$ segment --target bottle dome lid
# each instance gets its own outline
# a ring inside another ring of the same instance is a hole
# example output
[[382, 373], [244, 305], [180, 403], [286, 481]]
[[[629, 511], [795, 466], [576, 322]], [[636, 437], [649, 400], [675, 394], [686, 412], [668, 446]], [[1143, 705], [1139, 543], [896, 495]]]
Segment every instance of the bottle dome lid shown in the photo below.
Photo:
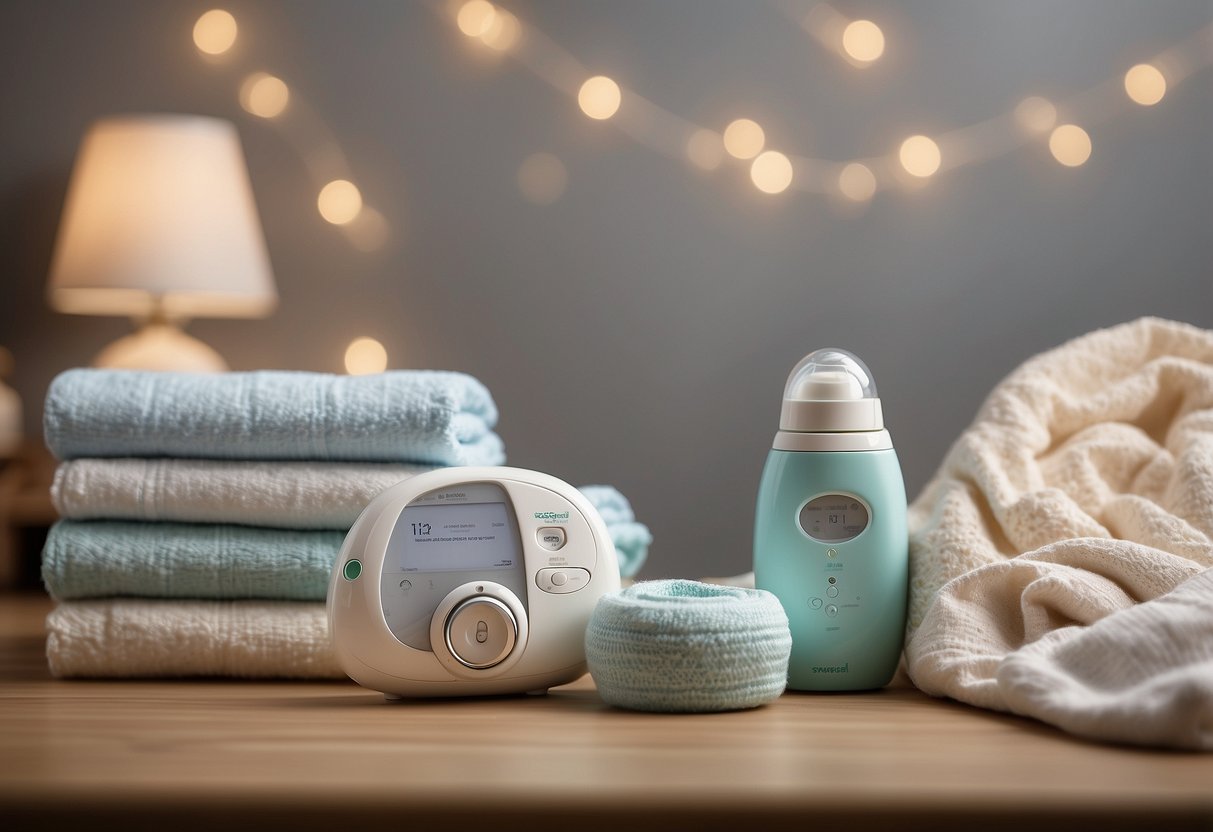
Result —
[[824, 432], [870, 431], [884, 429], [880, 402], [872, 376], [865, 363], [847, 349], [827, 348], [815, 351], [804, 358], [792, 369], [785, 387], [780, 429], [785, 431]]

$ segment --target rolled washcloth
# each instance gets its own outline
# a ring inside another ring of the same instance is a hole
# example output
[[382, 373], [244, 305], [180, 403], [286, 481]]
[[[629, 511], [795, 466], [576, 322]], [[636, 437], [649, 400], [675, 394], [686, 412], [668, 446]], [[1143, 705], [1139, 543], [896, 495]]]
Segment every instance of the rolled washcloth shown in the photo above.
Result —
[[49, 593], [58, 600], [115, 596], [170, 598], [324, 600], [332, 567], [345, 537], [341, 531], [302, 531], [229, 525], [108, 521], [59, 521], [51, 528], [43, 551], [42, 578]]
[[498, 413], [489, 392], [477, 379], [456, 372], [400, 371], [361, 376], [275, 371], [209, 374], [78, 369], [62, 373], [50, 385], [44, 413], [44, 432], [48, 446], [59, 459], [82, 457], [149, 456], [238, 459], [298, 459], [427, 463], [437, 465], [492, 465], [504, 462], [503, 443], [493, 431]]
[[[57, 468], [51, 494], [60, 516], [70, 520], [134, 520], [160, 522], [241, 524], [272, 528], [348, 530], [369, 501], [387, 487], [431, 467], [380, 463], [323, 463], [303, 461], [278, 462], [155, 458], [82, 459], [65, 461]], [[646, 525], [635, 521], [629, 501], [612, 486], [594, 485], [580, 488], [603, 516], [619, 559], [622, 576], [634, 576], [645, 562], [652, 537]]]
[[312, 602], [232, 601], [177, 601], [130, 599], [64, 602], [55, 608], [47, 618], [47, 656], [51, 673], [57, 677], [165, 677], [213, 676], [253, 678], [346, 678], [337, 663], [328, 633], [325, 603]]

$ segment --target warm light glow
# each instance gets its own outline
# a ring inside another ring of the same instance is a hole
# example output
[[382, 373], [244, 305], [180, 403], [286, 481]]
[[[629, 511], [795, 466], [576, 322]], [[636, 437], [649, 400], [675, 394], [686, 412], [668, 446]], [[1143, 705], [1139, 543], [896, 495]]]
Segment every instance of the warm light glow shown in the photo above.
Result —
[[385, 348], [379, 341], [369, 337], [360, 337], [351, 342], [344, 353], [344, 363], [347, 373], [351, 375], [364, 375], [384, 372], [387, 368], [388, 358]]
[[929, 177], [939, 169], [941, 162], [941, 156], [939, 147], [932, 139], [923, 135], [915, 135], [906, 139], [902, 144], [899, 151], [900, 162], [907, 172], [914, 176], [922, 178]]
[[233, 45], [237, 36], [237, 24], [235, 18], [227, 11], [220, 9], [214, 9], [206, 12], [198, 18], [193, 29], [193, 39], [197, 48], [204, 53], [211, 55], [219, 55], [228, 51]]
[[479, 36], [482, 42], [496, 51], [505, 51], [512, 47], [519, 39], [521, 34], [521, 24], [514, 15], [503, 9], [497, 9], [489, 26], [484, 33]]
[[1049, 141], [1049, 149], [1058, 162], [1066, 166], [1075, 167], [1082, 165], [1089, 159], [1092, 149], [1090, 138], [1086, 131], [1077, 125], [1066, 124], [1058, 127], [1051, 134]]
[[867, 201], [875, 194], [877, 183], [873, 173], [866, 165], [856, 162], [845, 165], [840, 173], [838, 181], [839, 190], [847, 198], [857, 202]]
[[346, 180], [335, 180], [325, 185], [318, 196], [318, 208], [320, 213], [325, 220], [336, 225], [343, 225], [352, 221], [357, 217], [362, 208], [362, 197], [357, 187], [352, 183]]
[[578, 103], [583, 112], [592, 119], [603, 120], [610, 118], [617, 112], [621, 103], [621, 92], [617, 83], [607, 76], [598, 75], [590, 78], [582, 84], [578, 94]]
[[264, 118], [275, 118], [285, 110], [289, 102], [290, 93], [288, 87], [280, 78], [266, 73], [255, 73], [247, 78], [242, 84], [239, 95], [241, 106], [249, 113]]
[[882, 55], [885, 47], [885, 40], [882, 30], [873, 22], [869, 20], [855, 20], [846, 26], [842, 35], [842, 46], [847, 55], [856, 60], [865, 63], [873, 62]]
[[470, 37], [480, 37], [486, 34], [492, 27], [498, 12], [494, 5], [486, 0], [470, 0], [458, 10], [456, 21], [459, 28], [464, 34]]
[[1166, 91], [1166, 80], [1161, 71], [1152, 65], [1143, 63], [1134, 66], [1125, 74], [1124, 83], [1126, 92], [1130, 99], [1141, 106], [1151, 106], [1162, 100]]
[[790, 160], [782, 153], [773, 150], [769, 150], [757, 156], [751, 166], [751, 178], [756, 187], [765, 193], [772, 194], [781, 193], [789, 187], [793, 179], [794, 172]]
[[689, 160], [696, 166], [704, 170], [714, 170], [720, 166], [724, 155], [724, 147], [721, 135], [709, 129], [699, 129], [692, 134], [687, 142], [686, 151]]
[[1022, 100], [1015, 108], [1014, 115], [1016, 121], [1025, 131], [1041, 134], [1047, 132], [1053, 128], [1057, 119], [1057, 111], [1055, 106], [1047, 99], [1037, 96], [1031, 96]]
[[537, 205], [547, 205], [555, 202], [563, 195], [567, 186], [567, 170], [561, 160], [551, 153], [539, 152], [527, 157], [519, 168], [517, 176], [518, 187], [526, 200]]
[[364, 252], [372, 252], [384, 247], [391, 235], [391, 230], [386, 218], [378, 211], [372, 207], [364, 204], [356, 219], [342, 226], [342, 230], [354, 247]]
[[761, 126], [754, 121], [746, 118], [742, 118], [733, 121], [726, 128], [723, 134], [723, 144], [729, 154], [739, 159], [752, 159], [760, 153], [765, 143], [765, 135]]

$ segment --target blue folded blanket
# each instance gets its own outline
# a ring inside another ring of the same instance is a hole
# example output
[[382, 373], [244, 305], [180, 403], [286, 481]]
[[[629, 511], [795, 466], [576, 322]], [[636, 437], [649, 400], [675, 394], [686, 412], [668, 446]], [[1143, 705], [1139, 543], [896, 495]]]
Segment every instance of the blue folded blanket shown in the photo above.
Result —
[[493, 431], [498, 413], [488, 390], [477, 380], [461, 373], [430, 371], [397, 371], [367, 376], [344, 376], [303, 372], [271, 371], [213, 374], [77, 369], [64, 372], [52, 382], [45, 404], [44, 429], [47, 444], [57, 457], [161, 456], [236, 459], [291, 459], [410, 462], [444, 465], [493, 465], [505, 462], [503, 443]]
[[[325, 600], [330, 572], [346, 535], [341, 531], [306, 531], [233, 525], [168, 522], [148, 523], [107, 520], [80, 521], [60, 520], [51, 528], [43, 552], [42, 575], [47, 591], [58, 600], [120, 596], [167, 598]], [[634, 522], [607, 523], [625, 577], [634, 574], [646, 556], [651, 537], [645, 525]]]
[[627, 579], [637, 574], [647, 558], [649, 546], [653, 540], [647, 525], [636, 523], [632, 507], [626, 497], [611, 485], [585, 485], [578, 488], [597, 509], [607, 526], [617, 553], [621, 576]]
[[324, 600], [330, 572], [346, 534], [338, 531], [300, 531], [214, 524], [144, 523], [117, 521], [59, 521], [51, 528], [43, 552], [42, 577], [49, 594], [58, 599], [128, 596], [170, 598]]

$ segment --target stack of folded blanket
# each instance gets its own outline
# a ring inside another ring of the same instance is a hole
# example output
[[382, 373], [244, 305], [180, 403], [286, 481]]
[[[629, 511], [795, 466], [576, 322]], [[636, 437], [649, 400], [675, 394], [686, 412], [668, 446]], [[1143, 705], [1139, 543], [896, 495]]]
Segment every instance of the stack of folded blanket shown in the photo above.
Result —
[[[328, 636], [324, 602], [330, 570], [348, 529], [371, 498], [394, 483], [439, 466], [502, 464], [504, 445], [493, 431], [498, 415], [488, 390], [472, 377], [455, 373], [414, 371], [355, 377], [289, 372], [232, 373], [219, 375], [72, 370], [54, 380], [45, 405], [45, 434], [48, 445], [61, 461], [51, 494], [62, 517], [49, 534], [43, 558], [43, 580], [59, 603], [48, 619], [48, 660], [56, 676], [173, 676], [340, 677]], [[622, 495], [608, 486], [586, 487], [587, 496], [602, 509], [626, 574], [640, 569], [651, 538]]]

